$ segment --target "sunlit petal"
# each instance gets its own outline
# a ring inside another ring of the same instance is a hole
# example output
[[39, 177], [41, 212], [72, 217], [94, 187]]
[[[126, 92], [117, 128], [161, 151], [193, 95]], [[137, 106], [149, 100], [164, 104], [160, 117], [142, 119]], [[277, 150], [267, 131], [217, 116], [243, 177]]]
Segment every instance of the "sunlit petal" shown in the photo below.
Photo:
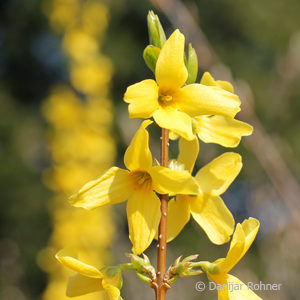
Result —
[[240, 223], [238, 223], [235, 230], [231, 243], [230, 248], [225, 259], [220, 261], [221, 262], [217, 263], [220, 269], [220, 272], [226, 273], [230, 271], [239, 261], [242, 255], [244, 249], [245, 243], [245, 236], [244, 232]]
[[251, 134], [253, 130], [253, 127], [246, 123], [227, 117], [215, 115], [216, 116], [205, 116], [195, 117], [197, 125], [197, 133], [199, 137], [203, 142], [210, 143], [214, 143], [219, 144], [225, 147], [236, 147], [240, 142], [242, 136], [247, 136]]
[[105, 291], [105, 300], [119, 300], [120, 298], [120, 290], [116, 287], [106, 282], [106, 280], [103, 280], [103, 287]]
[[196, 180], [192, 177], [188, 171], [182, 171], [174, 170], [167, 168], [159, 166], [155, 166], [150, 169], [149, 172], [152, 178], [153, 188], [155, 191], [161, 194], [167, 194], [169, 193], [176, 194], [195, 195], [200, 193], [199, 188]]
[[211, 280], [220, 286], [220, 287], [218, 290], [218, 300], [230, 300], [228, 290], [226, 289], [227, 285], [227, 274], [223, 273], [217, 274], [210, 274], [209, 272], [208, 276]]
[[154, 192], [150, 191], [145, 191], [145, 189], [139, 189], [141, 190], [136, 190], [129, 200], [127, 206], [127, 214], [129, 229], [129, 237], [133, 245], [132, 251], [137, 254], [141, 254], [151, 243], [154, 237], [158, 227], [160, 219], [160, 200]]
[[128, 199], [131, 194], [133, 190], [133, 184], [128, 171], [116, 167], [112, 167], [100, 178], [89, 182], [82, 187], [79, 192], [70, 197], [70, 202], [73, 206], [77, 207], [81, 207], [87, 209], [91, 209], [102, 206], [110, 204], [114, 204], [122, 202]]
[[168, 129], [176, 133], [182, 137], [188, 140], [191, 140], [195, 138], [195, 136], [192, 131], [192, 122], [190, 117], [185, 113], [178, 111], [172, 107], [167, 107], [165, 108], [161, 108], [155, 111], [153, 115], [153, 117], [155, 121], [160, 127]]
[[149, 133], [145, 128], [153, 122], [149, 120], [145, 120], [141, 125], [137, 131], [125, 153], [124, 160], [126, 167], [130, 170], [147, 170], [151, 167], [152, 163], [152, 156], [149, 147]]
[[200, 225], [207, 235], [212, 242], [219, 245], [228, 242], [233, 232], [235, 223], [232, 215], [220, 197], [208, 194], [204, 194], [203, 196], [194, 197], [190, 197], [190, 201], [191, 213], [196, 222]]
[[233, 93], [234, 91], [233, 87], [231, 83], [227, 81], [214, 80], [214, 79], [209, 72], [205, 72], [202, 77], [200, 83], [204, 85], [211, 86], [217, 86], [223, 89], [228, 91], [229, 92]]
[[[227, 274], [226, 277], [226, 283], [229, 288], [229, 290], [228, 295], [230, 300], [241, 300], [239, 299], [248, 300], [262, 300], [262, 298], [257, 295], [245, 284], [233, 275]], [[233, 290], [231, 290], [232, 287]]]
[[196, 175], [196, 179], [202, 191], [213, 194], [218, 195], [224, 193], [229, 186], [239, 173], [242, 167], [241, 157], [238, 153], [228, 152], [221, 155], [199, 170]]
[[245, 236], [245, 245], [244, 250], [242, 256], [244, 256], [246, 252], [247, 252], [254, 240], [256, 236], [259, 229], [260, 223], [257, 219], [249, 217], [251, 218], [248, 219], [243, 221], [242, 226]]
[[68, 283], [67, 287], [66, 294], [69, 297], [75, 297], [98, 291], [103, 290], [102, 281], [101, 279], [97, 278], [86, 277], [86, 276], [80, 274], [76, 274], [76, 275], [70, 277]]
[[193, 139], [195, 140], [188, 141], [180, 137], [179, 142], [179, 155], [177, 161], [183, 164], [184, 164], [186, 170], [188, 170], [191, 174], [194, 167], [199, 151], [199, 143], [197, 138]]
[[200, 84], [192, 84], [183, 87], [173, 94], [173, 99], [178, 106], [179, 110], [184, 112], [191, 116], [208, 115], [222, 115], [230, 117], [234, 117], [240, 110], [240, 100], [236, 95], [222, 89], [218, 87], [212, 86], [208, 86]]
[[158, 87], [155, 81], [150, 79], [148, 80], [144, 80], [138, 83], [132, 85], [128, 87], [124, 96], [124, 101], [130, 104], [128, 108], [130, 118], [150, 118], [155, 110], [158, 108]]
[[187, 196], [179, 195], [174, 199], [170, 200], [168, 204], [167, 230], [167, 242], [169, 242], [173, 240], [181, 231], [190, 219], [190, 212], [189, 197]]
[[260, 224], [258, 220], [253, 218], [248, 218], [250, 219], [244, 220], [242, 224], [237, 224], [231, 243], [229, 251], [225, 259], [219, 264], [220, 268], [223, 272], [229, 272], [238, 262], [246, 253], [253, 242], [257, 234]]
[[97, 278], [103, 278], [103, 275], [98, 269], [75, 258], [74, 255], [73, 251], [72, 251], [68, 249], [61, 249], [56, 255], [57, 260], [65, 266], [79, 273], [88, 277]]
[[184, 63], [184, 47], [185, 39], [183, 34], [177, 29], [172, 34], [166, 42], [161, 50], [157, 61], [155, 73], [156, 79], [160, 88], [160, 93], [167, 94], [181, 87], [185, 82], [187, 78], [188, 74], [187, 70]]

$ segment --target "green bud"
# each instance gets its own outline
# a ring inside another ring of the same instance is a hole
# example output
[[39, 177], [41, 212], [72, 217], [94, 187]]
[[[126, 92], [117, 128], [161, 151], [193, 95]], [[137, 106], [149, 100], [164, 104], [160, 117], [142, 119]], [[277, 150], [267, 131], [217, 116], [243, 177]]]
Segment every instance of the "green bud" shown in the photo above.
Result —
[[155, 69], [158, 57], [159, 57], [160, 52], [160, 48], [150, 45], [148, 45], [145, 49], [143, 53], [143, 57], [146, 64], [153, 73], [155, 73]]
[[182, 262], [189, 262], [198, 258], [199, 255], [197, 254], [193, 255], [191, 255], [187, 257], [185, 259], [184, 258]]
[[143, 254], [144, 262], [149, 265], [151, 264], [149, 257], [143, 253], [142, 256]]
[[166, 38], [165, 34], [158, 17], [159, 16], [155, 15], [153, 11], [149, 11], [147, 18], [148, 27], [149, 39], [150, 44], [157, 47], [162, 48], [162, 47], [166, 40]]
[[168, 281], [169, 284], [173, 284], [178, 278], [177, 274], [176, 276], [171, 277]]
[[200, 270], [187, 269], [187, 270], [181, 273], [180, 276], [183, 277], [193, 276], [198, 275], [204, 273], [202, 272], [204, 271]]
[[196, 53], [194, 48], [189, 43], [188, 55], [187, 62], [186, 60], [186, 65], [188, 72], [188, 77], [186, 83], [189, 84], [195, 83], [197, 78], [198, 70], [198, 61]]
[[207, 272], [205, 273], [215, 274], [219, 272], [219, 267], [215, 263], [211, 263], [207, 261], [202, 261], [200, 262], [192, 263], [191, 266], [192, 268], [197, 267], [201, 267], [203, 271]]
[[137, 276], [142, 280], [150, 284], [152, 280], [147, 276], [140, 273], [137, 273]]
[[178, 266], [182, 258], [182, 255], [178, 257], [173, 264], [173, 266]]

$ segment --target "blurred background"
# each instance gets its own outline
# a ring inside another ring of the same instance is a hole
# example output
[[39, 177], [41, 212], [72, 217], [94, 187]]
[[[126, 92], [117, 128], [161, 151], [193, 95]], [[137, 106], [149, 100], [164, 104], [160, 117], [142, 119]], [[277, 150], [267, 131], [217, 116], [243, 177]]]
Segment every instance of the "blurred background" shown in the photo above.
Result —
[[[254, 125], [254, 135], [245, 138], [235, 151], [242, 155], [244, 164], [242, 172], [224, 195], [224, 199], [238, 223], [250, 216], [258, 218], [261, 223], [259, 234], [249, 253], [231, 272], [245, 282], [282, 284], [280, 291], [256, 291], [263, 299], [299, 299], [300, 259], [300, 238], [299, 234], [300, 212], [299, 196], [300, 160], [300, 75], [300, 2], [295, 0], [258, 1], [254, 0], [235, 1], [231, 0], [163, 0], [159, 1], [121, 0], [116, 1], [92, 0], [1, 0], [0, 5], [0, 192], [0, 300], [51, 299], [64, 300], [67, 278], [71, 273], [54, 260], [54, 254], [63, 247], [76, 247], [82, 258], [98, 267], [128, 261], [123, 254], [131, 249], [128, 237], [125, 203], [88, 212], [70, 207], [67, 198], [87, 181], [98, 177], [112, 165], [123, 166], [122, 156], [140, 122], [128, 119], [127, 106], [122, 99], [127, 86], [153, 76], [144, 63], [142, 53], [148, 42], [146, 19], [149, 8], [158, 14], [168, 36], [175, 28], [179, 28], [196, 49], [199, 59], [199, 81], [204, 71], [210, 71], [217, 80], [231, 80], [242, 101], [242, 111], [237, 118]], [[168, 264], [180, 255], [200, 254], [201, 260], [213, 260], [226, 255], [229, 245], [217, 246], [210, 243], [198, 225], [191, 221], [177, 238], [168, 245]], [[205, 276], [178, 280], [168, 294], [168, 299], [218, 299], [215, 291], [196, 292], [195, 284], [198, 280], [207, 283]], [[124, 277], [123, 299], [154, 299], [153, 292], [133, 274], [127, 272]], [[219, 145], [201, 143], [197, 169], [226, 150]], [[152, 152], [159, 158], [158, 130], [153, 129], [151, 143]], [[82, 300], [103, 299], [101, 292], [77, 298]], [[155, 264], [156, 248], [153, 244], [146, 252]], [[176, 158], [176, 150], [170, 154]]]

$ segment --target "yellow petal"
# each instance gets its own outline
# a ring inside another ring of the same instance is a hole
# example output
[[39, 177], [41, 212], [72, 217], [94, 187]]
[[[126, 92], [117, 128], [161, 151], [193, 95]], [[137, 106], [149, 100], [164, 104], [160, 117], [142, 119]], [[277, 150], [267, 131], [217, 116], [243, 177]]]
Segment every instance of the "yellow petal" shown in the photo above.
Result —
[[204, 194], [203, 196], [194, 197], [190, 197], [190, 201], [191, 213], [196, 222], [200, 225], [207, 235], [210, 240], [215, 244], [220, 245], [228, 242], [233, 232], [235, 223], [232, 215], [220, 197], [208, 194]]
[[219, 81], [221, 80], [215, 81], [214, 79], [209, 72], [205, 72], [203, 75], [201, 80], [200, 83], [204, 85], [211, 86], [217, 86], [223, 89], [228, 91], [229, 92], [233, 93], [234, 91], [233, 87], [231, 83], [227, 81]]
[[192, 127], [191, 118], [186, 114], [175, 109], [171, 107], [168, 107], [164, 108], [160, 108], [154, 112], [153, 117], [155, 121], [161, 128], [165, 128], [170, 130], [176, 133], [184, 138], [188, 140], [191, 140], [195, 138], [195, 136], [192, 131]]
[[214, 143], [219, 144], [225, 147], [236, 147], [240, 142], [242, 136], [247, 136], [251, 134], [253, 130], [253, 127], [246, 123], [230, 118], [222, 116], [214, 115], [216, 116], [200, 116], [195, 118], [197, 125], [197, 133], [199, 137], [203, 142], [208, 143]]
[[[226, 291], [227, 283], [227, 274], [223, 273], [216, 274], [212, 274], [208, 273], [207, 276], [208, 274], [209, 279], [219, 285], [220, 288], [218, 290], [218, 300], [229, 300], [229, 294], [227, 289]], [[214, 287], [213, 285], [212, 288]]]
[[169, 134], [169, 139], [173, 140], [177, 140], [179, 137], [179, 135], [174, 132], [170, 131]]
[[103, 290], [102, 281], [101, 279], [97, 278], [93, 278], [84, 276], [80, 274], [76, 274], [76, 275], [70, 277], [68, 283], [67, 287], [66, 294], [69, 297], [75, 297], [98, 291]]
[[236, 177], [240, 171], [242, 167], [241, 157], [238, 153], [228, 152], [221, 155], [199, 170], [195, 177], [200, 187], [203, 192], [211, 193], [217, 195], [224, 193], [229, 186]]
[[70, 197], [70, 202], [73, 206], [77, 207], [81, 207], [87, 209], [91, 209], [102, 206], [110, 204], [114, 204], [122, 202], [128, 199], [131, 194], [133, 190], [133, 185], [128, 171], [116, 167], [112, 167], [103, 175], [98, 179], [91, 181], [82, 187], [79, 192]]
[[106, 269], [101, 269], [102, 272], [104, 276], [104, 281], [109, 284], [119, 288], [123, 287], [122, 286], [123, 281], [122, 277], [122, 273], [123, 272], [119, 271], [114, 275], [112, 276], [108, 276], [107, 274], [108, 268], [104, 268]]
[[129, 229], [129, 237], [133, 245], [132, 251], [136, 254], [141, 254], [151, 243], [154, 237], [158, 227], [160, 219], [160, 200], [157, 196], [153, 191], [147, 191], [144, 189], [139, 189], [141, 190], [136, 190], [129, 200], [127, 206], [127, 214]]
[[181, 163], [184, 164], [186, 170], [188, 170], [191, 174], [199, 152], [199, 143], [197, 138], [191, 141], [188, 141], [180, 137], [179, 142], [179, 155], [177, 160]]
[[175, 198], [177, 199], [172, 199], [168, 204], [167, 228], [167, 242], [169, 242], [173, 240], [181, 231], [190, 219], [190, 213], [189, 196], [180, 195]]
[[260, 223], [257, 219], [249, 217], [251, 218], [248, 219], [243, 221], [242, 226], [245, 236], [245, 245], [244, 250], [242, 254], [242, 256], [244, 256], [246, 252], [247, 252], [254, 240], [256, 236], [259, 229]]
[[79, 273], [88, 277], [97, 278], [103, 278], [103, 274], [96, 268], [92, 266], [78, 260], [78, 259], [74, 258], [74, 252], [68, 249], [61, 249], [56, 255], [56, 259], [65, 266]]
[[238, 223], [235, 230], [231, 243], [230, 248], [225, 259], [215, 263], [219, 266], [219, 268], [221, 273], [226, 273], [230, 271], [239, 261], [243, 252], [245, 244], [245, 236], [244, 232], [240, 223]]
[[229, 272], [238, 262], [246, 253], [253, 242], [257, 234], [259, 227], [259, 221], [253, 218], [246, 219], [242, 224], [237, 224], [231, 243], [229, 251], [224, 261], [219, 264], [220, 269], [224, 272]]
[[152, 156], [149, 147], [149, 134], [145, 127], [149, 126], [153, 122], [149, 120], [145, 120], [141, 125], [135, 134], [132, 140], [125, 153], [124, 158], [124, 162], [126, 167], [131, 171], [136, 170], [147, 170], [151, 167], [152, 163]]
[[234, 93], [234, 89], [231, 83], [227, 81], [225, 81], [217, 80], [216, 82], [217, 86], [229, 92]]
[[210, 86], [216, 86], [216, 83], [214, 79], [210, 73], [208, 72], [204, 72], [204, 73], [201, 79], [200, 84]]
[[105, 300], [118, 300], [120, 296], [120, 290], [116, 287], [108, 283], [104, 280], [103, 281], [103, 287], [105, 291]]
[[[259, 296], [254, 293], [250, 288], [237, 278], [233, 275], [227, 274], [226, 279], [227, 286], [229, 287], [228, 295], [230, 300], [241, 300], [239, 299], [248, 300], [263, 300]], [[233, 288], [235, 287], [236, 289]]]
[[200, 191], [196, 180], [192, 177], [188, 171], [182, 171], [174, 170], [167, 168], [159, 166], [155, 166], [150, 169], [149, 172], [152, 178], [153, 189], [160, 194], [166, 194], [170, 193], [174, 194], [197, 195]]
[[129, 103], [129, 107], [128, 107], [130, 118], [150, 118], [155, 110], [158, 108], [158, 87], [155, 81], [148, 79], [150, 80], [145, 80], [130, 86], [127, 89], [124, 96], [124, 102]]
[[185, 38], [183, 34], [182, 35], [178, 29], [176, 29], [165, 43], [160, 52], [157, 62], [155, 72], [156, 80], [159, 86], [161, 94], [167, 94], [171, 93], [179, 88], [183, 86], [188, 76], [188, 73], [184, 63], [184, 48]]
[[193, 84], [185, 86], [172, 95], [173, 97], [173, 101], [176, 103], [179, 110], [184, 112], [193, 117], [201, 115], [222, 115], [227, 116], [233, 118], [240, 110], [239, 106], [241, 104], [239, 99], [236, 95], [226, 91], [218, 87], [212, 86], [208, 86], [200, 84]]

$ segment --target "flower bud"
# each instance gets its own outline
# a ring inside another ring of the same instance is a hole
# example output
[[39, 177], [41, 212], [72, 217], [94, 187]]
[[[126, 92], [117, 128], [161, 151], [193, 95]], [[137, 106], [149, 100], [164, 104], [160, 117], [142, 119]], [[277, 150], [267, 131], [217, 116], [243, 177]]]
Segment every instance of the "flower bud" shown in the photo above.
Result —
[[159, 57], [160, 49], [160, 48], [150, 45], [148, 45], [145, 49], [143, 53], [143, 57], [146, 64], [153, 73], [155, 73], [155, 69], [158, 57]]
[[158, 17], [159, 16], [155, 15], [153, 11], [149, 11], [147, 18], [148, 28], [149, 38], [150, 44], [159, 48], [163, 48], [162, 47], [166, 40], [166, 38], [165, 34]]
[[196, 53], [194, 48], [189, 43], [188, 56], [186, 64], [186, 65], [188, 72], [188, 77], [186, 83], [187, 84], [192, 84], [196, 82], [198, 71], [198, 61]]

